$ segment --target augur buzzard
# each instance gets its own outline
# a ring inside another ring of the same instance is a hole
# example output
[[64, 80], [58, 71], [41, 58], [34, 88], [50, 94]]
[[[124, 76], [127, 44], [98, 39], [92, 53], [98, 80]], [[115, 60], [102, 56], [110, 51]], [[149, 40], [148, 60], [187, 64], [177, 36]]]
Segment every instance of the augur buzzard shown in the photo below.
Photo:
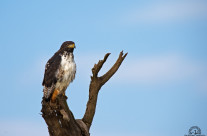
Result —
[[46, 98], [46, 100], [50, 100], [50, 98], [53, 103], [58, 95], [60, 94], [65, 95], [65, 91], [69, 84], [74, 80], [76, 72], [76, 65], [74, 59], [73, 51], [75, 47], [75, 43], [71, 41], [67, 41], [63, 43], [60, 48], [48, 61], [45, 67], [45, 71], [44, 78], [42, 84], [44, 87], [43, 91], [44, 93], [44, 98]]

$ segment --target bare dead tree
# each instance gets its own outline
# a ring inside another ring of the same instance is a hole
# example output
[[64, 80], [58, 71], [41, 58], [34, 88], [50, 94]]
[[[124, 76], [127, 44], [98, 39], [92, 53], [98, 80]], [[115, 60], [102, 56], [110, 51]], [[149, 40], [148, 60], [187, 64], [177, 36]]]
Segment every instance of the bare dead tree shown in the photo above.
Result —
[[98, 74], [101, 69], [103, 65], [106, 61], [110, 53], [106, 54], [103, 60], [99, 60], [99, 61], [92, 69], [92, 73], [90, 85], [89, 90], [89, 97], [85, 113], [82, 119], [75, 119], [66, 102], [67, 98], [66, 96], [59, 95], [55, 103], [53, 103], [49, 101], [46, 101], [43, 97], [42, 102], [42, 116], [44, 119], [48, 127], [48, 129], [50, 136], [88, 136], [90, 135], [89, 131], [95, 114], [97, 100], [99, 91], [104, 84], [112, 77], [119, 68], [123, 61], [127, 55], [127, 53], [123, 55], [123, 51], [120, 53], [118, 58], [110, 70], [103, 75], [99, 77]]

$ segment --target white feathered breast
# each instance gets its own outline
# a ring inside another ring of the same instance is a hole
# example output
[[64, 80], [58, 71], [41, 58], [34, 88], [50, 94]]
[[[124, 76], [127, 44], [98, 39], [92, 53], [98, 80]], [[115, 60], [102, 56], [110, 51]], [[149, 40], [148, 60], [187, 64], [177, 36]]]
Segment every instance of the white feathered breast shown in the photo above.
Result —
[[66, 87], [66, 89], [68, 85], [72, 82], [75, 77], [76, 70], [76, 66], [73, 55], [72, 53], [68, 54], [66, 53], [61, 56], [61, 62], [60, 67], [56, 74], [57, 77], [60, 77], [56, 84], [56, 88], [60, 89], [61, 90]]

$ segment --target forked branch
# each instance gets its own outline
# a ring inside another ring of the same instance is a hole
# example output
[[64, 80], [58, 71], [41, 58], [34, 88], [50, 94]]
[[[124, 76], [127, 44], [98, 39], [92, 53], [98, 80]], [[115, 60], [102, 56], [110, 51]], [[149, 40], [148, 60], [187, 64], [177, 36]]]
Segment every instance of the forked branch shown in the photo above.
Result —
[[108, 72], [107, 72], [102, 76], [98, 77], [98, 73], [107, 59], [110, 54], [111, 53], [107, 53], [104, 58], [103, 60], [98, 60], [100, 61], [96, 64], [94, 66], [92, 69], [92, 75], [89, 90], [89, 97], [86, 110], [83, 118], [82, 119], [82, 120], [86, 125], [88, 129], [89, 130], [91, 126], [95, 112], [98, 95], [99, 91], [104, 84], [112, 77], [119, 68], [123, 61], [127, 55], [127, 53], [125, 54], [123, 54], [123, 50], [122, 52], [120, 52], [119, 56], [116, 62], [115, 63]]

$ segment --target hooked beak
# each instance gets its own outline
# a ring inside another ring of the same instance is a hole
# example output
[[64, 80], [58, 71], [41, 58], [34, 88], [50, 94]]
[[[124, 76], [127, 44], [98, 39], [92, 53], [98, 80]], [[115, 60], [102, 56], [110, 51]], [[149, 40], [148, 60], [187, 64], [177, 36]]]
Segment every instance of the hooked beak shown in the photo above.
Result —
[[70, 48], [76, 48], [75, 44], [71, 44], [67, 47]]

